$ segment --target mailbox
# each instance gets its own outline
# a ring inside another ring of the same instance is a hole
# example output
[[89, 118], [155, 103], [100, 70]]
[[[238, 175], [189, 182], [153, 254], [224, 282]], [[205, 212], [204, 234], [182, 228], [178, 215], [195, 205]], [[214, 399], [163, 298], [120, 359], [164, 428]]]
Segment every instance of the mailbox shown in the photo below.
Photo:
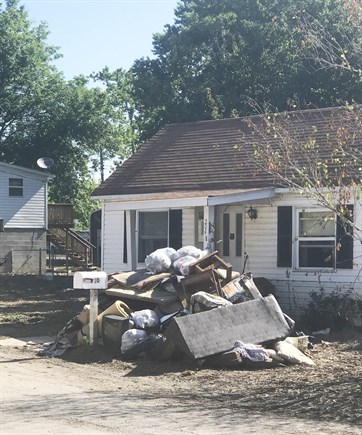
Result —
[[108, 289], [108, 277], [106, 272], [92, 271], [83, 271], [81, 272], [76, 272], [74, 275], [73, 284], [73, 288], [78, 289]]

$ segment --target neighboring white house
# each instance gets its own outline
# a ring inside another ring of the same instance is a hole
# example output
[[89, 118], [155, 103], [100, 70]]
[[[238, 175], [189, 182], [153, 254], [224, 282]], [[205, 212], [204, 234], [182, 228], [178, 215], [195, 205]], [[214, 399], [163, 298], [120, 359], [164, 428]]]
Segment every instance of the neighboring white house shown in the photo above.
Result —
[[[253, 152], [247, 118], [241, 118], [168, 125], [160, 131], [94, 191], [92, 198], [102, 199], [102, 268], [109, 273], [143, 268], [146, 254], [160, 247], [194, 245], [211, 251], [216, 250], [240, 272], [252, 272], [255, 277], [265, 277], [275, 285], [279, 302], [287, 313], [296, 313], [306, 303], [310, 291], [319, 289], [349, 291], [356, 296], [362, 296], [362, 244], [345, 233], [344, 227], [332, 219], [325, 224], [328, 211], [281, 186], [266, 173], [261, 173], [249, 160]], [[335, 109], [319, 111], [302, 112], [307, 124], [323, 128], [325, 120]], [[355, 221], [362, 227], [361, 204], [350, 204]]]
[[0, 272], [21, 274], [28, 273], [41, 274], [45, 272], [46, 262], [46, 240], [47, 218], [47, 182], [54, 177], [49, 173], [0, 162]]

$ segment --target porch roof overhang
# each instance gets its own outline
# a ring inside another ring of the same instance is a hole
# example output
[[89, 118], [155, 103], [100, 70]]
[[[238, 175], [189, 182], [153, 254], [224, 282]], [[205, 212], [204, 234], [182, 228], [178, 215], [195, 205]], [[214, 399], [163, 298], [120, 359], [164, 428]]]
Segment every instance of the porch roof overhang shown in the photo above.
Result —
[[181, 191], [141, 194], [97, 197], [93, 199], [101, 199], [108, 203], [117, 203], [123, 210], [142, 210], [149, 209], [172, 208], [194, 207], [201, 206], [212, 206], [241, 203], [245, 203], [260, 200], [270, 199], [276, 195], [275, 188], [252, 188], [250, 189], [236, 189], [214, 190]]

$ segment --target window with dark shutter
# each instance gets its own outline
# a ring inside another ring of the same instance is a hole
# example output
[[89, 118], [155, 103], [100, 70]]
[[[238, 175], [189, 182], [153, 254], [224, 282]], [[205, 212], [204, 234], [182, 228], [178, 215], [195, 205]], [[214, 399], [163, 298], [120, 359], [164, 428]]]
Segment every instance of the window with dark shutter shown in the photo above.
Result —
[[[345, 225], [340, 217], [337, 217], [337, 226], [336, 233], [337, 231], [336, 250], [336, 269], [353, 269], [353, 227], [350, 225]], [[351, 222], [353, 219], [353, 205], [348, 205], [348, 211], [346, 216]]]
[[277, 267], [292, 267], [292, 216], [293, 210], [291, 206], [279, 206], [278, 209], [277, 236]]

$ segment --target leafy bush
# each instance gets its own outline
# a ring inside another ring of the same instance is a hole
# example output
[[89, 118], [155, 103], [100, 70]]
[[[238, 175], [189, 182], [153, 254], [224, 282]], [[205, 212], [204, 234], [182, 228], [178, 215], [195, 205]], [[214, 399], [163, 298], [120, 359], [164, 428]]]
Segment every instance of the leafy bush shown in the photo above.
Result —
[[316, 330], [329, 327], [333, 329], [339, 329], [350, 324], [351, 318], [362, 313], [362, 302], [358, 299], [352, 297], [351, 291], [343, 293], [340, 291], [334, 291], [330, 293], [326, 293], [323, 287], [319, 288], [321, 289], [310, 292], [310, 300], [304, 312], [304, 321], [312, 330]]

